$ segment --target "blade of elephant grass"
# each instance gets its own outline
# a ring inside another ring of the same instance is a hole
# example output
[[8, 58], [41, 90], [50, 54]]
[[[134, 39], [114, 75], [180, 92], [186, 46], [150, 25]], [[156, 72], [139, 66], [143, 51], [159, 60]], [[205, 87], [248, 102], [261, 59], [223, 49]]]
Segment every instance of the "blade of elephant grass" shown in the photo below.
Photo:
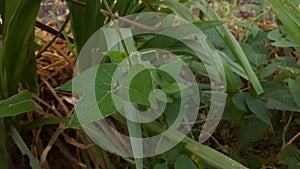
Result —
[[33, 129], [41, 126], [50, 125], [56, 125], [62, 123], [68, 123], [70, 120], [70, 118], [64, 117], [53, 117], [51, 118], [45, 118], [37, 120], [34, 121], [23, 125], [21, 125], [21, 129], [22, 128], [24, 132], [27, 132]]
[[283, 24], [286, 29], [298, 46], [299, 48], [300, 46], [300, 33], [299, 35], [300, 29], [300, 10], [289, 0], [281, 0], [283, 1], [275, 0], [268, 0], [274, 12], [279, 19]]
[[15, 127], [12, 122], [9, 122], [9, 128], [12, 138], [18, 147], [20, 151], [21, 151], [23, 155], [27, 155], [27, 156], [29, 159], [31, 168], [36, 169], [41, 169], [41, 168], [38, 162], [35, 158], [31, 152], [28, 148], [26, 144], [19, 133]]
[[29, 73], [27, 69], [29, 54], [32, 53], [27, 50], [31, 48], [30, 47], [34, 30], [35, 21], [38, 11], [40, 4], [40, 0], [33, 1], [26, 0], [22, 1], [18, 1], [17, 6], [15, 1], [6, 1], [5, 8], [5, 16], [3, 26], [3, 47], [0, 54], [0, 66], [2, 69], [0, 70], [1, 88], [0, 92], [1, 98], [7, 98], [17, 92], [18, 84], [21, 80], [24, 73], [25, 72]]
[[[216, 27], [216, 29], [219, 35], [231, 52], [242, 66], [247, 75], [249, 79], [249, 81], [252, 85], [254, 89], [257, 94], [261, 94], [263, 93], [263, 89], [258, 79], [258, 78], [252, 68], [244, 52], [238, 42], [228, 29], [224, 23], [223, 25]], [[214, 10], [210, 8], [206, 2], [202, 0], [202, 3], [206, 5], [205, 6], [199, 3], [196, 4], [200, 9], [209, 19], [210, 20], [220, 20], [220, 18]]]
[[40, 160], [41, 158], [40, 162], [42, 166], [43, 164], [46, 160], [48, 154], [55, 142], [63, 129], [64, 128], [64, 124], [61, 124], [56, 130], [54, 134], [52, 136], [46, 147], [43, 151]]
[[143, 148], [142, 135], [140, 123], [129, 120], [129, 119], [133, 119], [136, 121], [140, 120], [139, 119], [139, 114], [135, 109], [134, 107], [130, 107], [132, 106], [127, 104], [125, 105], [126, 121], [128, 130], [130, 138], [131, 145], [133, 152], [134, 157], [136, 157], [135, 159], [135, 163], [136, 169], [143, 169]]

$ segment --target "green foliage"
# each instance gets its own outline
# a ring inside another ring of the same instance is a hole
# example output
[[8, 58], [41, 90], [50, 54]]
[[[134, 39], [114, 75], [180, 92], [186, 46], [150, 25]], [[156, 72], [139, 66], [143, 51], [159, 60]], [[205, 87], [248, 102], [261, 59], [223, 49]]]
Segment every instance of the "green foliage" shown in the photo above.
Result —
[[[219, 35], [219, 39], [221, 39], [225, 44], [238, 61], [241, 64], [249, 79], [249, 81], [252, 85], [257, 94], [259, 94], [263, 93], [263, 90], [260, 83], [249, 62], [244, 52], [238, 42], [230, 32], [228, 28], [224, 25], [216, 27], [216, 31], [217, 31]], [[206, 16], [211, 20], [220, 20], [220, 19], [216, 12], [210, 8], [206, 2], [202, 1], [204, 5], [202, 5], [198, 4], [199, 7]]]
[[0, 117], [8, 117], [17, 115], [23, 113], [33, 111], [35, 111], [35, 106], [34, 106], [32, 98], [29, 91], [23, 91], [5, 100], [1, 100], [0, 103]]
[[164, 163], [160, 164], [156, 164], [154, 167], [154, 169], [168, 169], [168, 165]]
[[281, 164], [285, 164], [289, 166], [289, 169], [296, 169], [300, 167], [300, 162], [299, 157], [300, 159], [300, 153], [296, 145], [290, 144], [292, 145], [288, 145], [282, 148], [280, 152], [280, 156], [279, 163]]
[[[2, 36], [0, 39], [1, 43], [0, 52], [0, 93], [1, 107], [0, 109], [1, 117], [8, 117], [17, 115], [26, 112], [35, 110], [32, 99], [28, 91], [21, 92], [19, 95], [12, 96], [18, 92], [19, 83], [33, 91], [37, 92], [37, 76], [33, 46], [34, 42], [34, 30], [35, 20], [40, 4], [40, 0], [33, 1], [27, 0], [12, 0], [10, 1], [0, 0], [0, 11], [2, 22], [3, 22], [0, 27], [0, 33]], [[5, 119], [0, 118], [1, 138], [0, 150], [2, 155], [0, 164], [4, 169], [9, 168], [10, 164], [9, 158], [6, 149], [7, 127], [4, 123]], [[13, 128], [11, 128], [10, 132], [14, 140], [22, 152], [23, 153], [29, 155], [30, 165], [34, 168], [40, 168], [17, 131]]]
[[274, 0], [268, 0], [268, 1], [271, 5], [277, 17], [278, 17], [285, 27], [287, 31], [299, 47], [300, 45], [300, 33], [299, 35], [300, 27], [300, 10], [289, 0], [284, 0], [280, 1]]
[[[5, 15], [3, 26], [3, 44], [2, 49], [0, 55], [0, 68], [1, 66], [0, 75], [1, 82], [0, 85], [0, 98], [2, 99], [7, 98], [13, 94], [17, 93], [18, 83], [23, 81], [34, 91], [36, 90], [37, 84], [36, 86], [37, 74], [35, 68], [35, 58], [33, 54], [33, 37], [35, 20], [40, 4], [40, 0], [34, 1], [23, 1], [14, 0], [10, 1], [6, 1], [5, 8]], [[27, 79], [23, 79], [22, 75], [26, 75]]]
[[197, 169], [197, 167], [190, 157], [191, 156], [184, 155], [180, 155], [177, 159], [175, 163], [175, 164], [174, 168], [177, 169], [182, 169], [186, 168], [193, 169]]
[[[233, 23], [247, 31], [236, 40], [225, 24], [230, 22], [222, 21], [217, 12], [213, 10], [205, 0], [201, 4], [197, 1], [151, 0], [146, 1], [154, 8], [150, 9], [138, 0], [106, 0], [112, 12], [122, 16], [135, 13], [148, 12], [154, 9], [164, 13], [175, 14], [190, 22], [208, 36], [208, 45], [215, 46], [218, 50], [214, 56], [220, 58], [226, 76], [228, 97], [224, 119], [230, 121], [232, 126], [238, 126], [238, 137], [236, 142], [228, 143], [232, 148], [230, 155], [238, 160], [240, 154], [247, 153], [248, 157], [245, 163], [249, 168], [259, 168], [263, 165], [272, 165], [267, 160], [248, 151], [252, 142], [264, 139], [271, 140], [270, 127], [277, 134], [282, 132], [283, 137], [276, 140], [282, 141], [283, 145], [279, 155], [279, 163], [293, 169], [299, 168], [299, 152], [295, 144], [285, 144], [285, 135], [293, 118], [293, 113], [300, 112], [300, 70], [293, 55], [299, 51], [300, 41], [300, 13], [298, 7], [300, 0], [267, 0], [274, 12], [283, 25], [267, 33], [256, 24], [268, 11], [264, 11], [266, 4], [259, 0], [242, 8], [251, 8], [260, 14], [255, 18], [250, 18], [246, 21]], [[206, 62], [210, 63], [211, 51], [204, 51], [200, 46], [201, 60], [196, 59], [196, 54], [191, 48], [199, 48], [199, 44], [186, 40], [187, 45], [170, 37], [148, 33], [124, 40], [125, 44], [113, 46], [108, 42], [107, 48], [112, 48], [110, 52], [102, 54], [106, 57], [105, 63], [94, 65], [94, 60], [85, 60], [92, 68], [85, 67], [79, 69], [79, 75], [58, 89], [77, 93], [82, 98], [77, 101], [76, 110], [84, 110], [90, 115], [79, 119], [85, 119], [79, 123], [78, 114], [73, 114], [71, 119], [63, 117], [57, 118], [46, 118], [24, 125], [25, 130], [45, 125], [51, 125], [69, 122], [68, 129], [100, 119], [109, 117], [120, 123], [126, 133], [133, 137], [149, 136], [163, 132], [166, 127], [173, 124], [178, 114], [177, 110], [180, 105], [180, 89], [190, 92], [185, 84], [177, 84], [175, 80], [162, 71], [152, 67], [146, 67], [138, 64], [131, 66], [122, 62], [128, 55], [123, 46], [127, 46], [130, 56], [139, 55], [137, 49], [157, 48], [170, 51], [182, 58], [193, 72], [201, 77], [208, 77], [207, 68], [212, 68]], [[36, 92], [38, 88], [36, 66], [34, 52], [34, 28], [35, 20], [41, 1], [17, 0], [0, 0], [0, 14], [3, 22], [0, 26], [0, 34], [3, 40], [0, 45], [0, 134], [1, 138], [6, 138], [8, 132], [23, 154], [28, 156], [31, 168], [41, 168], [28, 148], [19, 133], [17, 128], [8, 117], [19, 115], [23, 113], [36, 110], [29, 90]], [[182, 143], [160, 156], [149, 159], [135, 159], [131, 161], [137, 168], [150, 167], [155, 169], [212, 168], [247, 168], [231, 158], [207, 146], [201, 144], [189, 137], [181, 139], [183, 134], [175, 131], [166, 137]], [[80, 53], [87, 40], [100, 28], [111, 21], [101, 10], [109, 10], [103, 5], [106, 1], [84, 0], [81, 5], [68, 1], [67, 3], [71, 18], [71, 28], [75, 41], [76, 53]], [[143, 110], [150, 106], [156, 106], [155, 98], [167, 104], [166, 108], [161, 117], [153, 122], [141, 125], [134, 122], [116, 117], [115, 113], [122, 104], [122, 99], [133, 103]], [[211, 100], [211, 87], [199, 82], [203, 115], [208, 111]], [[233, 13], [237, 12], [236, 0], [231, 3], [221, 1], [215, 3], [220, 7], [221, 15], [226, 18], [234, 18]], [[180, 78], [182, 72], [178, 71], [185, 65], [175, 60], [161, 68], [167, 72], [173, 72]], [[0, 144], [0, 151], [4, 157], [0, 159], [0, 164], [4, 169], [9, 168], [8, 154], [5, 149], [6, 145], [6, 139], [1, 139]], [[128, 70], [127, 74], [129, 78], [122, 82], [114, 82], [114, 74], [120, 64]], [[103, 155], [107, 169], [112, 167], [109, 157], [104, 150], [94, 148], [94, 153]], [[195, 22], [194, 8], [201, 10], [204, 19], [209, 19]], [[118, 35], [112, 34], [113, 30], [107, 29], [105, 33], [109, 35], [108, 40], [123, 39]], [[88, 168], [92, 168], [88, 153], [85, 149], [82, 156]], [[284, 115], [293, 112], [283, 131], [278, 124], [286, 121]], [[170, 31], [190, 28], [184, 25], [163, 30]], [[119, 29], [121, 34], [131, 36], [131, 29]], [[282, 50], [279, 57], [273, 58], [272, 49]], [[134, 152], [135, 156], [142, 153], [143, 147], [135, 147]], [[17, 94], [19, 84], [28, 89]], [[181, 32], [183, 36], [190, 36], [191, 31]], [[139, 140], [131, 140], [131, 145], [140, 144]], [[51, 142], [57, 138], [60, 131], [58, 129]], [[266, 48], [262, 41], [273, 45]], [[97, 107], [91, 104], [96, 97]], [[150, 62], [155, 56], [144, 59]], [[140, 38], [144, 42], [136, 42]], [[98, 107], [102, 114], [98, 115]], [[295, 121], [300, 118], [297, 114]], [[216, 76], [211, 80], [217, 80]], [[112, 99], [116, 96], [117, 101]], [[161, 91], [167, 94], [162, 95]], [[94, 165], [98, 167], [98, 162]]]
[[9, 130], [10, 128], [11, 135], [16, 144], [22, 153], [24, 155], [28, 156], [29, 160], [30, 160], [30, 164], [28, 165], [30, 165], [32, 169], [41, 169], [41, 167], [38, 162], [35, 158], [32, 153], [29, 149], [21, 136], [15, 127], [11, 122], [9, 125]]

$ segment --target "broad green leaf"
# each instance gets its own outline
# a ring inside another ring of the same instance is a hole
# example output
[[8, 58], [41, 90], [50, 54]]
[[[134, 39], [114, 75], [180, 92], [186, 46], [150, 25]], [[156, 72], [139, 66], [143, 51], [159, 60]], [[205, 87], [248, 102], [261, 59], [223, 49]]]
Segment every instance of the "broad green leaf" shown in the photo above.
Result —
[[124, 60], [126, 58], [126, 54], [122, 52], [118, 51], [110, 51], [106, 53], [105, 56], [107, 56], [115, 61], [118, 61], [116, 62]]
[[[129, 101], [140, 104], [150, 106], [149, 97], [154, 88], [152, 78], [150, 71], [146, 69], [137, 74], [133, 74], [136, 70], [134, 66], [130, 69], [126, 78], [131, 81], [123, 83], [126, 86], [122, 86], [122, 84], [113, 84], [113, 76], [116, 69], [118, 65], [112, 64], [100, 64], [89, 69], [83, 72], [76, 77], [72, 80], [68, 82], [64, 85], [57, 89], [63, 90], [70, 91], [81, 94], [81, 97], [78, 101], [76, 107], [76, 111], [83, 112], [87, 112], [84, 118], [85, 122], [90, 122], [96, 120], [100, 118], [98, 110], [98, 107], [103, 117], [106, 117], [117, 111], [117, 106], [121, 106], [123, 100]], [[73, 115], [69, 127], [79, 124], [77, 117]], [[95, 107], [93, 100], [95, 97], [98, 105]], [[95, 73], [97, 70], [96, 79], [90, 75]], [[112, 93], [115, 94], [117, 101], [113, 99]], [[95, 86], [90, 86], [94, 83]], [[71, 89], [73, 84], [73, 90]], [[133, 77], [131, 78], [131, 74]]]
[[25, 90], [5, 100], [0, 101], [0, 117], [5, 117], [14, 116], [23, 113], [33, 111], [35, 111], [35, 107], [33, 103], [33, 101], [31, 95], [29, 91]]
[[167, 164], [165, 163], [161, 163], [163, 164], [156, 164], [154, 167], [154, 169], [169, 169]]
[[240, 110], [244, 111], [245, 112], [249, 112], [249, 109], [246, 104], [246, 99], [247, 95], [250, 95], [247, 93], [240, 92], [236, 94], [232, 97], [232, 101], [235, 106], [236, 107]]
[[[295, 111], [300, 112], [300, 110], [294, 102], [289, 102], [289, 100], [285, 100], [283, 103], [280, 99], [280, 101], [277, 99], [270, 98], [267, 100], [266, 107], [269, 109], [279, 110], [288, 111]], [[291, 99], [290, 101], [292, 101]]]
[[260, 53], [262, 52], [258, 50], [259, 48], [259, 46], [252, 45], [246, 44], [242, 44], [242, 49], [244, 50], [245, 54], [251, 63], [257, 66], [263, 65], [268, 63], [268, 62], [267, 58], [263, 55], [266, 53]]
[[[130, 97], [130, 101], [141, 104], [150, 106], [150, 103], [149, 98], [150, 94], [154, 89], [154, 87], [152, 77], [149, 70], [147, 69], [138, 73], [132, 80], [129, 87], [130, 91], [129, 92]], [[130, 71], [135, 71], [134, 69]]]
[[278, 70], [278, 66], [282, 63], [277, 62], [273, 62], [267, 65], [267, 66], [260, 70], [259, 69], [259, 73], [258, 74], [260, 78], [265, 78], [271, 75], [276, 71]]
[[270, 82], [262, 82], [265, 92], [262, 96], [263, 100], [267, 100], [266, 107], [266, 108], [271, 109], [279, 110], [292, 111], [300, 111], [297, 105], [296, 105], [288, 87], [279, 85], [279, 84], [274, 83]]
[[[112, 78], [115, 71], [118, 65], [112, 64], [101, 64], [93, 67], [81, 73], [76, 77], [62, 86], [58, 87], [59, 90], [63, 90], [81, 94], [81, 98], [78, 101], [76, 107], [76, 111], [82, 112], [84, 111], [88, 112], [86, 117], [83, 119], [87, 121], [85, 122], [90, 122], [91, 120], [95, 120], [99, 119], [98, 107], [103, 117], [106, 117], [113, 113], [117, 111], [117, 110], [113, 102], [112, 95], [113, 86], [112, 82]], [[79, 124], [77, 116], [73, 115], [71, 119], [70, 126], [76, 126], [76, 124]], [[93, 99], [96, 99], [98, 105], [93, 105]], [[90, 76], [96, 73], [96, 77]], [[94, 86], [91, 85], [94, 84]]]
[[173, 100], [173, 103], [169, 104], [168, 103], [164, 112], [164, 115], [166, 116], [166, 120], [169, 127], [170, 126], [174, 123], [177, 118], [179, 114], [179, 111], [177, 110], [180, 110], [180, 100], [176, 98], [176, 99]]
[[292, 144], [290, 145], [288, 145], [282, 148], [279, 155], [279, 162], [280, 164], [284, 164], [288, 165], [288, 168], [291, 169], [299, 169], [300, 167], [300, 153], [298, 147]]
[[190, 157], [186, 155], [182, 154], [178, 157], [178, 158], [175, 163], [175, 165], [174, 169], [198, 169], [198, 168]]
[[245, 163], [247, 167], [251, 168], [252, 169], [256, 168], [260, 168], [264, 165], [270, 165], [270, 164], [267, 159], [265, 159], [257, 155], [250, 155], [252, 156], [248, 157], [246, 163]]
[[283, 35], [281, 33], [279, 28], [275, 29], [271, 31], [267, 34], [268, 39], [275, 41], [278, 41], [282, 39], [283, 37]]
[[176, 161], [177, 158], [182, 154], [187, 153], [184, 146], [185, 146], [184, 143], [180, 143], [178, 144], [174, 147], [166, 152], [162, 154], [162, 158], [166, 161]]
[[293, 96], [295, 102], [298, 106], [300, 109], [300, 83], [298, 83], [294, 80], [290, 79], [288, 81], [288, 85], [292, 96]]
[[283, 24], [287, 31], [292, 37], [298, 46], [299, 48], [300, 44], [300, 33], [299, 35], [300, 29], [300, 10], [289, 0], [280, 0], [282, 1], [276, 0], [268, 0], [274, 12], [279, 19]]
[[273, 46], [285, 48], [292, 47], [298, 47], [296, 46], [298, 45], [293, 42], [286, 40], [288, 39], [283, 38], [279, 40], [272, 43], [271, 43]]
[[238, 139], [237, 144], [241, 146], [244, 146], [254, 141], [256, 141], [260, 138], [263, 133], [267, 132], [270, 127], [269, 125], [255, 117], [249, 117], [251, 118], [246, 118], [242, 124], [241, 125], [239, 129], [238, 135]]
[[238, 22], [233, 25], [236, 26], [242, 27], [249, 30], [253, 36], [254, 37], [256, 37], [258, 33], [260, 30], [255, 24], [246, 22]]
[[247, 95], [246, 99], [246, 103], [251, 112], [259, 119], [264, 122], [270, 126], [272, 126], [271, 121], [271, 115], [269, 111], [265, 106], [265, 103], [261, 100], [250, 95]]
[[172, 84], [165, 82], [161, 82], [159, 85], [165, 93], [172, 94], [176, 93], [180, 91], [180, 88], [179, 88], [177, 83], [170, 83]]

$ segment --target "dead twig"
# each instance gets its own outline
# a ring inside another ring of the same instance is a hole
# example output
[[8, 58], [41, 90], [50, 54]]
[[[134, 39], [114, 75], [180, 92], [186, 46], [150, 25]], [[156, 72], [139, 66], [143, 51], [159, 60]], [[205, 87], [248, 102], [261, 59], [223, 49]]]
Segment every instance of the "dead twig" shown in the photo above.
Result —
[[67, 25], [69, 21], [69, 15], [67, 15], [64, 23], [61, 28], [57, 33], [54, 38], [45, 45], [44, 45], [40, 51], [39, 51], [37, 55], [38, 57], [41, 56], [42, 53], [49, 48], [54, 41], [61, 35], [63, 30], [64, 30]]

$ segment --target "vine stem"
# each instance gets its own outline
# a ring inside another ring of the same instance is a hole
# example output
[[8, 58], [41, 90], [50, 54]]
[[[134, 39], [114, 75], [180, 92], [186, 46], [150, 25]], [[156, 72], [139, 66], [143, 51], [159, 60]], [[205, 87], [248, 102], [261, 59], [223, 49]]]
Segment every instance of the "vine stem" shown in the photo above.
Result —
[[285, 127], [284, 128], [282, 136], [283, 142], [283, 146], [286, 145], [286, 141], [285, 136], [287, 130], [292, 120], [294, 113], [295, 112], [292, 112]]
[[130, 56], [127, 48], [123, 37], [121, 32], [117, 24], [116, 23], [114, 15], [111, 10], [106, 0], [103, 0], [103, 2], [105, 6], [108, 11], [114, 25], [119, 37], [120, 37], [122, 46], [128, 59], [130, 66], [132, 66], [132, 64], [131, 60], [129, 56]]

